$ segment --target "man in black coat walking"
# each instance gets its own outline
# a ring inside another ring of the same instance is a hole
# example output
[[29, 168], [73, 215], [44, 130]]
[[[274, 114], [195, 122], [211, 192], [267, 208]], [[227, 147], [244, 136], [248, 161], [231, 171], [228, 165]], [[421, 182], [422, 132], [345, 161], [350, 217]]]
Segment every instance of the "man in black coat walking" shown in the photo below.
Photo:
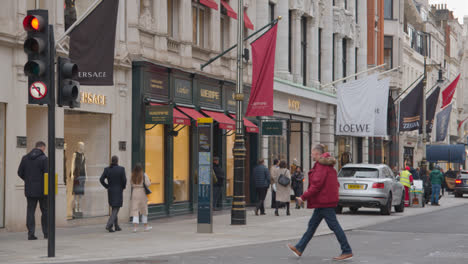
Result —
[[48, 238], [47, 221], [47, 196], [44, 195], [44, 173], [48, 173], [48, 159], [45, 154], [46, 144], [40, 140], [36, 144], [33, 150], [23, 157], [18, 169], [18, 176], [24, 181], [25, 195], [27, 199], [27, 212], [26, 223], [28, 231], [28, 240], [37, 240], [35, 233], [35, 213], [38, 202], [42, 213], [41, 220], [42, 230], [45, 238]]
[[[118, 224], [118, 213], [123, 204], [123, 191], [126, 187], [126, 178], [125, 169], [118, 165], [118, 156], [112, 156], [111, 161], [111, 165], [105, 169], [100, 179], [101, 184], [107, 189], [108, 193], [108, 200], [109, 204], [112, 208], [112, 212], [107, 223], [106, 228], [109, 232], [114, 232], [113, 226], [115, 227], [115, 231], [120, 231], [122, 230]], [[107, 178], [107, 184], [105, 181]]]
[[256, 191], [259, 199], [255, 210], [255, 214], [258, 215], [258, 211], [260, 210], [261, 215], [265, 215], [264, 201], [266, 196], [266, 194], [270, 184], [270, 173], [268, 169], [264, 164], [264, 159], [260, 159], [257, 166], [254, 168], [253, 173], [255, 179], [256, 187]]

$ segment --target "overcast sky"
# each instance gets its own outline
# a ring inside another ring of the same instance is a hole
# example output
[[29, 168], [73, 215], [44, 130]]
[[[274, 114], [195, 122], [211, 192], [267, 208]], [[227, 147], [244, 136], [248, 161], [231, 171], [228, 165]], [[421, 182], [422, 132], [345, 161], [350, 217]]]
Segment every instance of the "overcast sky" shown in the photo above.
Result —
[[454, 16], [458, 18], [459, 19], [459, 23], [462, 24], [463, 22], [463, 18], [464, 16], [468, 16], [468, 0], [429, 0], [429, 4], [447, 4], [447, 8], [450, 10], [454, 11]]

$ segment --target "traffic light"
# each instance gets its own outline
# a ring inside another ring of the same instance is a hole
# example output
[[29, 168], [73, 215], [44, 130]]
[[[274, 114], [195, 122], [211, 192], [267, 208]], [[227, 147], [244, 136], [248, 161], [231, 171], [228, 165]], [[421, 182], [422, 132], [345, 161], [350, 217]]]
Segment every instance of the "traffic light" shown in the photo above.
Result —
[[79, 89], [80, 85], [77, 80], [78, 72], [78, 67], [74, 62], [73, 64], [69, 58], [58, 57], [57, 69], [58, 79], [58, 89], [57, 104], [60, 106], [68, 106], [72, 108], [80, 107], [79, 96]]
[[27, 15], [23, 21], [23, 28], [27, 33], [27, 37], [24, 43], [24, 52], [28, 55], [28, 60], [24, 67], [24, 72], [28, 77], [28, 100], [29, 104], [50, 104], [50, 99], [47, 91], [53, 88], [54, 75], [53, 60], [53, 54], [51, 50], [54, 48], [53, 43], [51, 43], [48, 21], [48, 10], [28, 10]]

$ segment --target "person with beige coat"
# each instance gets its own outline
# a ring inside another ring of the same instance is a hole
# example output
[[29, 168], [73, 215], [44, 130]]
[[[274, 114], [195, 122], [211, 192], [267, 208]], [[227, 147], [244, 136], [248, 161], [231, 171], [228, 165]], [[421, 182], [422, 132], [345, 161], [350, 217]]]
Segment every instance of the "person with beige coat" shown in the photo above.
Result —
[[[278, 210], [279, 204], [280, 203], [285, 203], [286, 207], [286, 214], [290, 216], [290, 206], [291, 184], [291, 177], [289, 169], [287, 167], [286, 161], [282, 160], [284, 161], [281, 161], [279, 167], [271, 176], [273, 180], [276, 185], [276, 205], [275, 216], [279, 216]], [[281, 175], [289, 179], [289, 184], [285, 186], [279, 183], [279, 179]]]
[[133, 218], [134, 230], [132, 231], [136, 232], [139, 221], [139, 215], [142, 214], [142, 221], [144, 225], [144, 230], [148, 231], [152, 229], [152, 227], [148, 225], [148, 205], [147, 207], [148, 199], [143, 184], [149, 187], [151, 183], [148, 176], [144, 173], [141, 165], [137, 164], [132, 172], [131, 183], [132, 190], [131, 197], [131, 214], [130, 214]]

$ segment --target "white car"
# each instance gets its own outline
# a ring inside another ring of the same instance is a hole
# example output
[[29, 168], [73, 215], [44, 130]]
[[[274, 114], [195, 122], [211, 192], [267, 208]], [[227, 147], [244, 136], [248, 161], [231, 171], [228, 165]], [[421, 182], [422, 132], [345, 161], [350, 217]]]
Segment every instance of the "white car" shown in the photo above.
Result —
[[396, 212], [403, 212], [405, 207], [404, 202], [405, 194], [404, 187], [399, 181], [399, 177], [396, 177], [388, 166], [384, 164], [346, 164], [340, 171], [338, 175], [338, 180], [340, 185], [339, 190], [339, 202], [335, 212], [341, 213], [344, 207], [349, 207], [352, 213], [356, 213], [360, 207], [379, 208], [382, 215], [390, 215], [394, 205]]

